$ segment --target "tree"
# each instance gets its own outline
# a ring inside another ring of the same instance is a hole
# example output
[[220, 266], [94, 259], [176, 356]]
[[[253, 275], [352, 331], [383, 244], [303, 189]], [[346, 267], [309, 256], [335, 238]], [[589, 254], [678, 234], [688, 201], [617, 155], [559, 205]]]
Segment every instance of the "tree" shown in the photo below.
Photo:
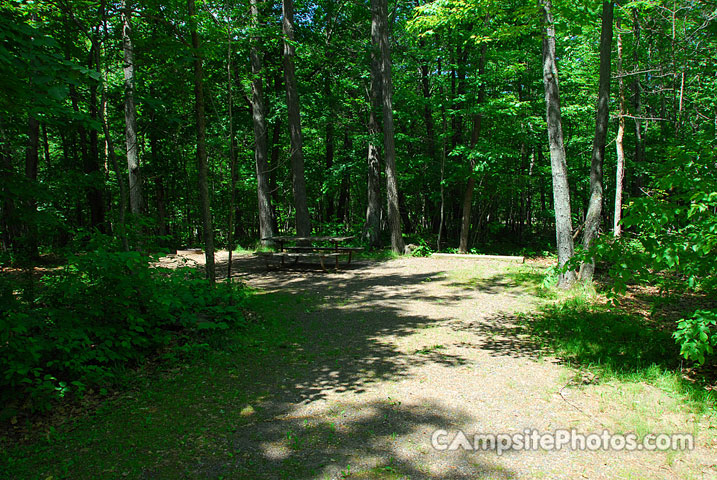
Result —
[[[471, 210], [476, 180], [474, 171], [476, 166], [475, 158], [472, 151], [470, 154], [470, 171], [463, 202], [463, 209], [459, 248], [459, 253], [467, 253], [471, 220]], [[481, 47], [481, 53], [478, 68], [478, 73], [481, 79], [477, 102], [479, 107], [483, 104], [485, 97], [485, 86], [484, 81], [487, 44], [484, 43]], [[482, 118], [482, 113], [477, 113], [473, 115], [473, 127], [471, 137], [471, 150], [475, 149], [481, 132]]]
[[282, 0], [282, 28], [284, 36], [283, 49], [283, 63], [285, 79], [289, 131], [291, 144], [291, 163], [293, 178], [294, 205], [296, 212], [296, 229], [299, 236], [308, 236], [312, 233], [306, 195], [306, 185], [304, 173], [303, 144], [301, 125], [300, 108], [296, 82], [294, 59], [295, 54], [293, 22], [294, 12], [293, 0]]
[[381, 80], [384, 148], [386, 180], [387, 186], [388, 220], [392, 249], [396, 253], [403, 253], [405, 248], [402, 236], [401, 227], [396, 169], [396, 162], [392, 100], [393, 90], [391, 71], [392, 67], [389, 42], [387, 4], [386, 0], [371, 0], [372, 16], [376, 18], [378, 26], [381, 56]]
[[[583, 231], [583, 245], [585, 249], [589, 249], [598, 234], [602, 215], [603, 193], [603, 168], [609, 116], [609, 106], [611, 63], [611, 49], [613, 33], [613, 1], [603, 2], [600, 50], [600, 67], [598, 96], [590, 175], [590, 189], [591, 193]], [[580, 279], [586, 282], [591, 282], [595, 267], [593, 259], [582, 263], [580, 270]]]
[[617, 62], [618, 88], [619, 103], [618, 130], [616, 137], [616, 174], [615, 193], [614, 210], [613, 233], [615, 237], [620, 237], [621, 233], [622, 205], [623, 188], [625, 171], [624, 139], [626, 107], [625, 102], [625, 97], [623, 59], [623, 48], [622, 37], [620, 29], [620, 23], [618, 20], [617, 25]]
[[367, 161], [368, 172], [367, 177], [367, 197], [366, 220], [364, 228], [364, 237], [371, 247], [375, 248], [380, 245], [381, 196], [380, 181], [380, 152], [377, 140], [381, 132], [377, 116], [380, 114], [382, 107], [381, 46], [380, 20], [379, 15], [372, 15], [370, 31], [371, 39], [370, 74], [368, 131], [369, 135]]
[[252, 92], [251, 99], [252, 115], [254, 138], [254, 151], [257, 187], [259, 222], [259, 232], [262, 245], [267, 246], [274, 243], [266, 239], [276, 235], [275, 226], [272, 210], [269, 175], [266, 117], [266, 111], [263, 87], [263, 72], [262, 53], [260, 47], [261, 38], [258, 33], [260, 26], [260, 12], [259, 7], [263, 1], [259, 0], [251, 0], [251, 6], [252, 26], [254, 33], [251, 40], [251, 51], [250, 49], [252, 78], [251, 87]]
[[[543, 0], [544, 27], [543, 50], [543, 79], [545, 94], [546, 116], [551, 162], [556, 233], [559, 267], [563, 268], [572, 257], [574, 253], [570, 199], [565, 149], [563, 140], [562, 121], [556, 57], [555, 28], [552, 13], [552, 0]], [[575, 272], [569, 270], [560, 273], [558, 286], [562, 288], [569, 288], [575, 282]]]
[[188, 12], [190, 19], [192, 49], [194, 58], [194, 85], [197, 143], [196, 152], [198, 168], [198, 183], [200, 198], [206, 265], [206, 274], [211, 283], [215, 283], [214, 238], [208, 182], [208, 165], [206, 145], [206, 127], [203, 86], [203, 61], [200, 49], [200, 41], [197, 29], [197, 19], [195, 7], [195, 0], [188, 0]]
[[129, 174], [129, 188], [130, 210], [131, 214], [140, 214], [142, 209], [142, 197], [141, 176], [138, 155], [137, 132], [137, 117], [135, 95], [135, 74], [134, 53], [132, 41], [132, 8], [128, 0], [123, 0], [121, 7], [122, 12], [123, 26], [122, 30], [124, 62], [125, 132], [127, 159]]

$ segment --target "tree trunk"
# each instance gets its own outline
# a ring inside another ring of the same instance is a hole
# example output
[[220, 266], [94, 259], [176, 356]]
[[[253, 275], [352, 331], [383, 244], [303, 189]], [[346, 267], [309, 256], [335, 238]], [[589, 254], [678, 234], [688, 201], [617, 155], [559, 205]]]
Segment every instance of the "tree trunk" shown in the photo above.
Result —
[[[469, 177], [466, 188], [463, 201], [463, 208], [461, 229], [459, 245], [459, 253], [467, 253], [468, 247], [472, 202], [476, 181], [474, 176], [475, 162], [471, 152]], [[481, 50], [481, 55], [479, 61], [478, 71], [481, 81], [477, 101], [479, 106], [483, 104], [485, 96], [485, 81], [484, 77], [487, 47], [487, 43], [483, 43]], [[482, 119], [482, 114], [473, 115], [473, 127], [471, 137], [471, 149], [474, 149], [480, 135]]]
[[228, 121], [230, 156], [230, 200], [228, 224], [227, 232], [228, 244], [227, 281], [231, 284], [232, 278], [232, 260], [234, 245], [234, 226], [236, 203], [236, 196], [235, 192], [236, 188], [236, 142], [234, 133], [233, 116], [233, 102], [232, 87], [233, 83], [232, 72], [232, 22], [230, 17], [228, 24], [228, 28], [227, 37], [228, 41], [227, 50], [227, 85]]
[[194, 58], [194, 84], [197, 142], [197, 154], [200, 203], [205, 248], [206, 274], [211, 283], [215, 283], [214, 238], [210, 205], [208, 182], [208, 161], [206, 147], [205, 128], [205, 114], [203, 90], [203, 61], [200, 50], [200, 42], [196, 24], [195, 0], [188, 0], [188, 12], [190, 17], [191, 31], [191, 39]]
[[[557, 67], [555, 59], [556, 52], [555, 37], [555, 29], [552, 14], [552, 0], [543, 0], [544, 20], [545, 30], [543, 42], [543, 79], [545, 92], [546, 110], [546, 119], [550, 149], [553, 189], [558, 257], [558, 264], [560, 268], [564, 267], [574, 253], [569, 189], [566, 160], [563, 137]], [[560, 274], [558, 284], [559, 288], [568, 288], [575, 282], [575, 272], [567, 271]]]
[[[445, 96], [442, 84], [442, 82], [440, 87], [441, 103], [442, 135], [441, 158], [440, 181], [439, 189], [440, 193], [440, 208], [439, 225], [437, 237], [437, 251], [441, 251], [441, 244], [445, 220], [445, 187], [444, 183], [445, 175], [445, 167], [447, 152], [446, 134], [447, 132], [447, 120], [445, 104]], [[438, 72], [442, 71], [442, 62], [440, 57], [438, 60]]]
[[[120, 195], [119, 204], [119, 237], [123, 247], [124, 251], [129, 251], [129, 245], [126, 232], [126, 226], [125, 221], [128, 198], [127, 188], [120, 170], [113, 143], [110, 133], [105, 109], [107, 104], [107, 74], [102, 68], [100, 61], [100, 52], [99, 49], [95, 51], [96, 62], [98, 70], [103, 76], [99, 114], [107, 149], [108, 159], [115, 173], [119, 188]], [[102, 7], [101, 12], [104, 36], [106, 37], [108, 33], [108, 28], [106, 20], [106, 11]]]
[[[598, 100], [597, 107], [595, 133], [592, 152], [590, 179], [590, 188], [591, 192], [583, 232], [583, 247], [588, 250], [598, 236], [602, 215], [603, 193], [603, 170], [609, 115], [610, 78], [611, 72], [611, 49], [613, 33], [613, 1], [603, 2], [600, 53], [600, 66]], [[580, 280], [587, 282], [592, 281], [594, 270], [594, 259], [583, 263], [580, 268]]]
[[380, 153], [378, 143], [380, 128], [377, 117], [381, 109], [381, 71], [380, 22], [377, 15], [373, 15], [371, 25], [371, 69], [369, 98], [370, 96], [368, 130], [369, 135], [367, 160], [368, 164], [366, 222], [363, 236], [371, 248], [378, 248], [380, 244], [381, 218], [380, 161]]
[[625, 125], [625, 116], [626, 112], [625, 101], [625, 92], [623, 76], [624, 75], [623, 64], [623, 51], [622, 38], [620, 28], [620, 22], [618, 18], [617, 23], [617, 67], [619, 91], [619, 120], [618, 130], [616, 138], [616, 160], [617, 158], [616, 171], [615, 200], [613, 224], [613, 233], [615, 237], [621, 237], [622, 202], [624, 175], [624, 151], [623, 144]]
[[303, 142], [301, 129], [300, 108], [295, 75], [294, 58], [295, 54], [293, 25], [294, 11], [293, 0], [282, 0], [282, 27], [284, 36], [283, 49], [283, 63], [285, 80], [291, 153], [294, 201], [296, 213], [296, 228], [298, 236], [308, 236], [312, 233], [308, 209], [305, 178], [304, 173]]
[[[96, 184], [103, 180], [100, 171], [98, 136], [98, 130], [92, 127], [89, 131], [89, 153], [84, 162], [84, 173], [95, 177], [91, 179], [91, 185], [87, 191], [87, 197], [90, 210], [90, 219], [92, 227], [103, 233], [105, 232], [105, 217], [103, 193], [104, 188], [99, 188]], [[90, 94], [90, 100], [89, 104], [90, 116], [94, 121], [98, 121], [98, 106], [97, 91], [98, 85], [95, 81], [91, 81], [89, 88]], [[92, 69], [93, 63], [97, 57], [95, 50], [100, 49], [96, 39], [93, 38], [90, 54], [89, 62], [89, 68]], [[96, 68], [99, 72], [99, 65], [95, 65]], [[96, 37], [96, 31], [92, 36]]]
[[[10, 192], [11, 188], [10, 182], [6, 180], [0, 183], [0, 198], [2, 198], [2, 204], [0, 210], [0, 242], [2, 250], [5, 251], [15, 247], [15, 241], [18, 236], [18, 226], [15, 203]], [[15, 175], [9, 145], [2, 123], [2, 119], [0, 119], [0, 173], [4, 179], [8, 179]]]
[[[421, 87], [424, 100], [424, 107], [423, 111], [426, 130], [427, 147], [429, 158], [433, 161], [437, 161], [435, 141], [435, 128], [432, 109], [430, 104], [431, 98], [429, 78], [429, 66], [425, 64], [420, 65], [421, 83]], [[420, 48], [425, 48], [425, 40], [420, 38], [419, 42]]]
[[392, 106], [392, 97], [393, 89], [392, 85], [387, 6], [386, 0], [371, 0], [372, 15], [378, 16], [381, 52], [381, 61], [383, 124], [385, 165], [387, 188], [388, 220], [393, 253], [403, 254], [405, 249], [401, 229], [396, 169], [394, 129]]
[[48, 170], [52, 167], [51, 162], [50, 154], [48, 137], [47, 130], [47, 125], [43, 123], [41, 127], [43, 142], [43, 154], [45, 166]]
[[123, 27], [124, 79], [125, 113], [125, 131], [127, 159], [129, 174], [129, 185], [130, 213], [135, 214], [141, 213], [142, 199], [141, 179], [137, 147], [137, 130], [135, 92], [135, 70], [132, 40], [132, 31], [131, 20], [132, 10], [127, 0], [123, 0], [121, 7], [122, 11]]
[[[35, 198], [31, 196], [26, 201], [26, 207], [28, 218], [24, 223], [24, 238], [20, 250], [23, 254], [23, 260], [29, 262], [36, 260], [39, 256], [38, 249], [38, 233], [35, 215], [37, 211], [37, 202]], [[39, 122], [31, 114], [28, 119], [28, 141], [26, 146], [25, 173], [26, 178], [33, 182], [37, 182], [38, 174], [39, 148]]]
[[[259, 229], [261, 244], [265, 246], [273, 245], [272, 241], [264, 239], [277, 235], [273, 219], [270, 188], [269, 183], [269, 174], [267, 140], [266, 111], [264, 99], [262, 73], [263, 75], [262, 54], [260, 47], [260, 39], [255, 33], [252, 38], [251, 54], [252, 74], [252, 96], [251, 100], [255, 145], [255, 164], [257, 179], [257, 186], [259, 221]], [[259, 0], [251, 0], [252, 29], [259, 29]], [[271, 167], [277, 168], [276, 164]]]
[[[333, 167], [335, 151], [334, 129], [335, 115], [334, 103], [332, 99], [331, 80], [328, 72], [326, 72], [324, 82], [324, 92], [328, 101], [329, 117], [326, 124], [326, 137], [325, 164], [326, 170], [324, 178], [324, 183], [329, 178]], [[325, 212], [324, 218], [328, 223], [334, 214], [334, 199], [332, 189], [326, 187], [326, 193], [324, 194]]]
[[[635, 142], [634, 171], [637, 174], [633, 176], [635, 181], [633, 191], [637, 196], [644, 185], [644, 176], [642, 172], [643, 166], [645, 159], [645, 150], [644, 141], [642, 133], [642, 122], [640, 118], [642, 110], [641, 94], [640, 75], [635, 75], [632, 85], [633, 93], [633, 98], [635, 133]], [[639, 70], [639, 60], [641, 33], [638, 9], [633, 9], [633, 30], [634, 42], [633, 61], [635, 70]]]

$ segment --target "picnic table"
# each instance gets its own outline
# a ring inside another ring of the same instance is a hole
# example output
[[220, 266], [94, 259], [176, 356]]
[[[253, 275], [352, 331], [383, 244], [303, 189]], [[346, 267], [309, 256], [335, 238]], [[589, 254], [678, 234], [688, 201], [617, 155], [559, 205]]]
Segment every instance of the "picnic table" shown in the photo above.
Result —
[[[270, 258], [279, 257], [283, 266], [287, 258], [294, 259], [294, 265], [302, 258], [318, 258], [324, 271], [326, 271], [325, 260], [328, 258], [334, 258], [336, 269], [339, 269], [339, 257], [344, 256], [348, 257], [347, 264], [351, 263], [352, 253], [363, 250], [363, 248], [359, 247], [342, 246], [341, 244], [349, 241], [355, 238], [355, 236], [273, 236], [261, 238], [265, 241], [272, 241], [278, 243], [278, 252], [256, 252], [257, 255], [263, 257], [268, 268]], [[313, 246], [317, 243], [330, 243], [332, 246]], [[299, 245], [291, 246], [286, 246], [285, 243], [293, 243]]]

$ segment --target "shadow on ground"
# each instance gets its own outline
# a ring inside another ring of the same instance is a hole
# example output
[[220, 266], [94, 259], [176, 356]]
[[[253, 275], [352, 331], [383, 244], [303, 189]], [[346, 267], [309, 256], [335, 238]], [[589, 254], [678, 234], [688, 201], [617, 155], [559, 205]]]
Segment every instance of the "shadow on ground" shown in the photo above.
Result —
[[[399, 381], [423, 365], [458, 367], [469, 361], [459, 353], [425, 349], [401, 351], [394, 340], [451, 320], [449, 308], [475, 297], [476, 289], [456, 288], [427, 289], [430, 282], [445, 281], [445, 273], [439, 269], [424, 271], [396, 268], [384, 272], [373, 263], [361, 260], [336, 272], [324, 273], [319, 266], [298, 264], [297, 268], [268, 272], [262, 262], [252, 257], [238, 257], [233, 262], [234, 279], [261, 288], [248, 307], [260, 315], [253, 333], [204, 353], [198, 362], [168, 378], [149, 378], [134, 392], [108, 404], [107, 409], [58, 434], [59, 441], [41, 451], [25, 450], [42, 478], [98, 478], [104, 476], [128, 478], [357, 479], [510, 479], [516, 475], [494, 463], [495, 455], [457, 451], [444, 455], [430, 448], [431, 433], [437, 429], [454, 429], [467, 422], [471, 414], [436, 404], [406, 404], [375, 393], [361, 404], [352, 399], [333, 412], [326, 398], [346, 394], [359, 394], [381, 382]], [[499, 355], [536, 355], [531, 344], [508, 340], [513, 332], [497, 318], [471, 327], [494, 335], [480, 347]], [[422, 305], [439, 304], [440, 308], [417, 311], [406, 308], [408, 302], [420, 298]], [[489, 294], [499, 294], [503, 284], [495, 284]], [[45, 458], [63, 458], [54, 465]], [[219, 271], [226, 271], [226, 264], [218, 264]]]

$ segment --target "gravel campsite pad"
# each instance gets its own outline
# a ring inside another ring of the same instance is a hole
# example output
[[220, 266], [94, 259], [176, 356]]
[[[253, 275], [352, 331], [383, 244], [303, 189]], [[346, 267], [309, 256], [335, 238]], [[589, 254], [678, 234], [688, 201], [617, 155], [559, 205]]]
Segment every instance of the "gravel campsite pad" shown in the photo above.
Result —
[[[106, 394], [88, 396], [81, 403], [58, 407], [55, 422], [42, 420], [25, 428], [19, 442], [0, 444], [1, 478], [82, 479], [111, 478], [162, 479], [428, 479], [432, 480], [517, 479], [704, 479], [717, 478], [717, 426], [711, 409], [698, 409], [681, 391], [644, 375], [624, 378], [569, 366], [540, 343], [541, 331], [526, 328], [554, 300], [555, 291], [541, 287], [547, 262], [514, 263], [469, 259], [405, 257], [384, 261], [362, 259], [325, 272], [316, 260], [267, 269], [261, 258], [241, 254], [233, 260], [233, 278], [251, 289], [234, 330], [214, 331], [187, 343], [177, 342], [148, 364], [129, 371], [124, 385]], [[484, 442], [487, 451], [470, 450], [476, 435], [548, 434], [573, 430], [582, 435], [609, 433], [639, 435], [681, 433], [694, 434], [695, 448], [690, 451], [630, 451], [540, 448]], [[188, 252], [162, 259], [162, 265], [202, 268], [204, 261], [200, 253]], [[217, 253], [217, 272], [226, 272], [227, 252]]]
[[[586, 379], [541, 350], [519, 329], [520, 314], [540, 306], [535, 283], [526, 280], [543, 274], [539, 265], [457, 259], [402, 258], [385, 262], [362, 262], [328, 274], [311, 265], [269, 270], [252, 257], [238, 257], [234, 266], [236, 278], [259, 290], [262, 296], [282, 295], [273, 314], [288, 315], [304, 339], [286, 347], [286, 357], [276, 367], [266, 366], [266, 398], [244, 409], [251, 420], [231, 434], [237, 456], [231, 464], [213, 465], [218, 474], [251, 478], [399, 478], [426, 479], [591, 478], [714, 478], [717, 473], [713, 426], [704, 425], [708, 420], [681, 407], [678, 399], [646, 384], [630, 385]], [[582, 433], [628, 433], [637, 429], [658, 433], [688, 432], [696, 435], [696, 450], [686, 452], [533, 450], [485, 451], [438, 451], [431, 446], [431, 436], [438, 429], [448, 433], [439, 439], [446, 444], [460, 431], [468, 435], [491, 433], [553, 432], [557, 429], [574, 429]], [[304, 298], [313, 299], [307, 308], [286, 308], [281, 305]]]

